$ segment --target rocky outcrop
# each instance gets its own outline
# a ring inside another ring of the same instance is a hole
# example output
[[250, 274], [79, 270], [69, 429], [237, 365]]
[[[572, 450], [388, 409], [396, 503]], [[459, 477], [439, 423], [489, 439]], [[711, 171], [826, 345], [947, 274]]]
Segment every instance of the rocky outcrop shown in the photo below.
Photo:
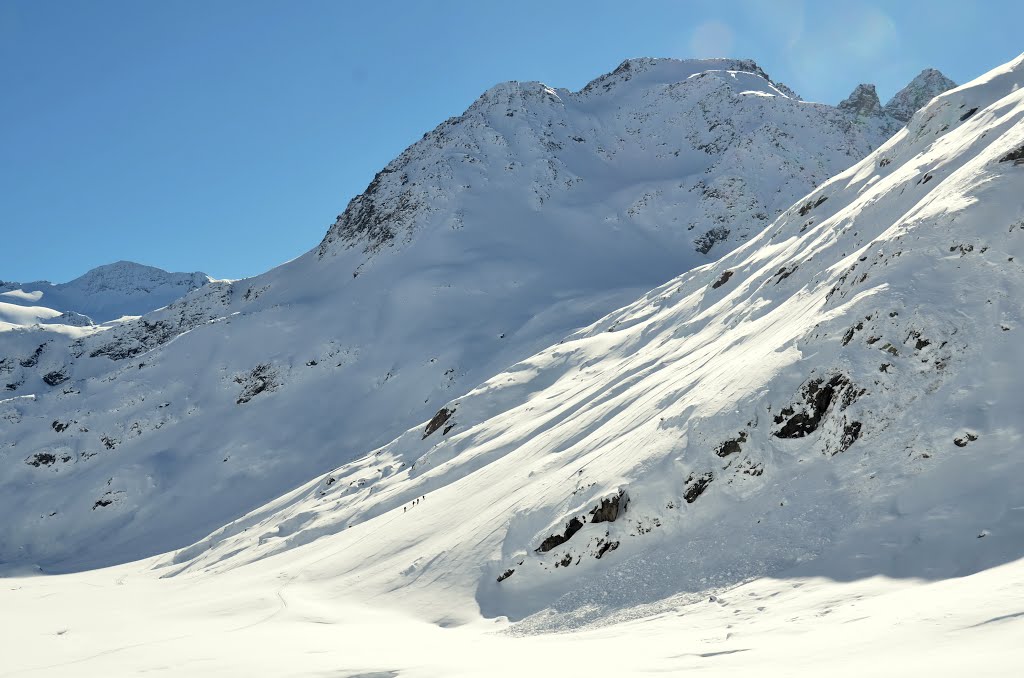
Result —
[[[437, 412], [427, 425], [421, 439], [425, 439], [434, 432], [443, 426], [448, 422], [451, 417], [456, 412], [454, 407], [450, 409], [443, 407]], [[447, 427], [445, 432], [447, 432]]]
[[955, 87], [957, 84], [937, 70], [928, 68], [924, 70], [894, 96], [884, 107], [884, 112], [899, 121], [908, 122], [914, 113], [925, 105], [936, 96]]
[[544, 539], [536, 551], [541, 553], [549, 551], [565, 543], [583, 527], [584, 521], [577, 517], [574, 517], [565, 524], [565, 530], [560, 534], [551, 535]]
[[855, 114], [861, 117], [877, 116], [882, 114], [883, 110], [874, 85], [872, 84], [859, 84], [848, 97], [838, 104], [838, 108]]

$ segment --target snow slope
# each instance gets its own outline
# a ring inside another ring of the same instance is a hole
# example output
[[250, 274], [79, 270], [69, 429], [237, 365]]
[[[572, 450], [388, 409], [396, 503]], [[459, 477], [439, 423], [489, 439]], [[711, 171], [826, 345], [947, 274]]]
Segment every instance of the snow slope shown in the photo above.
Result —
[[22, 283], [0, 281], [0, 298], [3, 302], [28, 306], [36, 305], [58, 310], [57, 314], [64, 313], [81, 315], [100, 323], [126, 316], [137, 316], [162, 307], [182, 297], [189, 292], [208, 283], [212, 279], [204, 273], [171, 273], [158, 268], [126, 261], [96, 267], [70, 282], [55, 284], [45, 281]]
[[535, 83], [504, 82], [483, 94], [466, 112], [431, 131], [381, 171], [362, 195], [355, 197], [316, 249], [261, 276], [236, 282], [215, 281], [142, 318], [71, 336], [18, 331], [3, 336], [0, 379], [11, 399], [0, 402], [4, 436], [0, 460], [0, 562], [35, 562], [56, 570], [127, 561], [182, 546], [312, 477], [386, 443], [457, 395], [669, 279], [752, 237], [797, 198], [878, 146], [901, 123], [884, 114], [869, 115], [799, 100], [750, 61], [635, 59], [575, 93]]
[[[792, 206], [763, 233], [716, 264], [691, 271], [495, 377], [385, 447], [308, 484], [177, 553], [115, 568], [58, 576], [11, 576], [0, 590], [0, 636], [10, 641], [0, 676], [165, 672], [174, 675], [386, 676], [681, 675], [694, 670], [717, 676], [1016, 675], [1022, 662], [1024, 547], [1020, 388], [1024, 210], [1018, 199], [1024, 150], [1024, 56], [930, 103], [890, 143]], [[579, 525], [565, 541], [538, 553], [553, 535], [566, 535], [575, 518]]]
[[362, 458], [333, 470], [158, 562], [162, 577], [201, 578], [254, 563], [337, 598], [388, 607], [441, 624], [469, 623], [481, 616], [519, 620], [518, 633], [561, 630], [658, 611], [663, 600], [702, 600], [710, 589], [728, 589], [761, 577], [824, 577], [839, 582], [880, 577], [936, 581], [963, 577], [1012, 562], [1017, 591], [1024, 547], [1023, 420], [1019, 379], [1024, 357], [1021, 293], [1024, 288], [1024, 208], [1019, 199], [1024, 172], [1024, 56], [932, 101], [884, 146], [795, 203], [769, 228], [715, 264], [694, 269], [444, 405], [435, 417]]

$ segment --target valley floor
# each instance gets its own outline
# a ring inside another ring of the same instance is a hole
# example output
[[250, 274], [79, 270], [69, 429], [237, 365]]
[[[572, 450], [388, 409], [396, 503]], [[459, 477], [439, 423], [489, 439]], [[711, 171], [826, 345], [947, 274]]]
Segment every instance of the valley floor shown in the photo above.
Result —
[[966, 577], [929, 582], [876, 577], [845, 583], [822, 579], [758, 579], [733, 588], [625, 611], [599, 625], [558, 633], [531, 634], [531, 625], [553, 626], [551, 617], [539, 624], [529, 618], [518, 624], [486, 619], [449, 627], [425, 622], [398, 611], [347, 602], [347, 593], [324, 582], [310, 583], [258, 566], [221, 574], [159, 579], [138, 564], [63, 576], [14, 576], [0, 580], [0, 676], [95, 676], [158, 675], [391, 677], [662, 675], [752, 676], [1019, 676], [1024, 655], [1024, 559]]

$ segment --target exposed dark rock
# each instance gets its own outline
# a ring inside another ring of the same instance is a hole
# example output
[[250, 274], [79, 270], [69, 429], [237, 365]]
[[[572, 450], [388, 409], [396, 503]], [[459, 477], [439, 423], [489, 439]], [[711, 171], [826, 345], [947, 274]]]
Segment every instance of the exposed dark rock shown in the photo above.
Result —
[[591, 510], [591, 523], [610, 522], [614, 521], [619, 517], [620, 513], [625, 513], [629, 499], [624, 491], [620, 491], [616, 496], [609, 498], [602, 499], [600, 505]]
[[46, 452], [40, 452], [28, 457], [25, 461], [26, 464], [36, 467], [47, 466], [51, 466], [58, 460], [54, 454]]
[[728, 440], [722, 443], [716, 448], [715, 453], [718, 456], [723, 458], [739, 452], [741, 451], [741, 444], [747, 441], [747, 432], [740, 431], [737, 438]]
[[149, 351], [165, 343], [179, 334], [184, 328], [177, 331], [169, 322], [162, 320], [151, 322], [141, 318], [136, 325], [131, 326], [125, 330], [125, 334], [91, 352], [90, 357], [104, 356], [116, 361], [133, 357]]
[[70, 426], [72, 422], [63, 423], [58, 420], [54, 420], [51, 425], [51, 427], [54, 431], [59, 433], [64, 431]]
[[686, 482], [688, 486], [684, 494], [684, 500], [688, 503], [692, 504], [707, 488], [714, 479], [713, 473], [709, 471], [699, 476], [691, 475]]
[[780, 438], [801, 438], [815, 431], [837, 396], [843, 409], [857, 397], [849, 380], [843, 374], [836, 374], [827, 383], [822, 379], [816, 379], [809, 382], [802, 388], [802, 395], [805, 401], [802, 410], [798, 412], [793, 408], [785, 408], [776, 419], [777, 424], [789, 417], [781, 429], [773, 434]]
[[821, 205], [828, 199], [827, 196], [821, 196], [815, 201], [809, 201], [802, 206], [799, 210], [800, 216], [805, 216], [813, 209]]
[[863, 322], [858, 322], [857, 324], [849, 329], [844, 336], [842, 341], [842, 345], [845, 346], [849, 344], [852, 340], [856, 332], [863, 329]]
[[977, 435], [970, 433], [966, 433], [963, 438], [959, 437], [955, 438], [953, 442], [958, 447], [965, 447], [969, 442], [973, 442], [978, 439]]
[[970, 117], [979, 110], [978, 107], [975, 107], [970, 109], [959, 118], [960, 122], [966, 121]]
[[30, 357], [19, 362], [22, 367], [32, 367], [37, 366], [38, 360], [45, 348], [46, 344], [45, 342], [38, 346]]
[[778, 278], [775, 283], [776, 285], [787, 278], [791, 275], [796, 271], [798, 267], [794, 266], [790, 269], [784, 266], [776, 274]]
[[248, 402], [254, 397], [262, 392], [274, 390], [280, 384], [276, 381], [278, 375], [274, 372], [269, 364], [259, 364], [247, 375], [234, 378], [235, 383], [244, 385], [235, 404], [243, 404]]
[[883, 111], [882, 107], [877, 94], [874, 84], [859, 84], [848, 97], [838, 104], [837, 108], [851, 112], [859, 116], [873, 116], [880, 115]]
[[[455, 408], [449, 409], [445, 407], [442, 407], [427, 424], [421, 439], [424, 439], [443, 426], [451, 417], [455, 412]], [[448, 432], [446, 429], [442, 435]]]
[[544, 539], [541, 544], [536, 550], [538, 552], [547, 552], [566, 542], [577, 532], [583, 527], [584, 523], [577, 517], [573, 517], [566, 525], [565, 530], [563, 534], [552, 535]]
[[110, 506], [114, 500], [104, 497], [95, 501], [94, 506], [93, 504], [92, 510], [95, 510], [96, 508]]
[[67, 381], [69, 377], [62, 371], [58, 370], [59, 371], [52, 371], [43, 376], [42, 378], [45, 383], [50, 386], [55, 386]]
[[718, 226], [711, 229], [699, 236], [694, 241], [695, 249], [702, 254], [706, 254], [719, 242], [725, 241], [729, 236], [732, 231], [722, 226]]
[[839, 447], [833, 454], [833, 456], [849, 449], [855, 441], [859, 438], [862, 427], [862, 423], [857, 421], [846, 423]]
[[120, 441], [117, 439], [105, 435], [100, 438], [101, 441], [107, 449], [114, 449]]
[[616, 550], [619, 545], [620, 541], [602, 541], [599, 546], [595, 556], [596, 559], [600, 559], [608, 552]]
[[1005, 155], [999, 158], [999, 162], [1007, 162], [1012, 161], [1015, 165], [1018, 164], [1024, 163], [1024, 144], [1022, 144]]
[[954, 82], [935, 69], [925, 69], [887, 103], [884, 109], [885, 113], [902, 122], [908, 122], [914, 113], [925, 105], [934, 97], [957, 86]]
[[511, 576], [515, 572], [515, 568], [509, 568], [497, 577], [497, 582], [501, 582]]
[[719, 278], [713, 283], [712, 288], [716, 289], [727, 283], [732, 276], [734, 272], [728, 270], [723, 272]]
[[395, 240], [397, 228], [410, 228], [415, 214], [420, 206], [410, 190], [403, 189], [387, 198], [381, 190], [386, 176], [398, 170], [390, 166], [377, 173], [364, 192], [351, 200], [345, 210], [331, 227], [318, 248], [318, 256], [322, 258], [329, 250], [331, 243], [338, 241], [346, 243], [346, 247], [352, 247], [361, 240], [364, 244], [363, 251], [370, 255]]

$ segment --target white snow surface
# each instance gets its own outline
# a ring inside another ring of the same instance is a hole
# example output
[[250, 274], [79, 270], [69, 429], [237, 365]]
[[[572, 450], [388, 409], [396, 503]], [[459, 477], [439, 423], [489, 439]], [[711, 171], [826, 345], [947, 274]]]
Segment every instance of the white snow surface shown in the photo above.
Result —
[[0, 632], [5, 641], [0, 673], [4, 678], [145, 675], [241, 677], [454, 678], [545, 676], [765, 676], [769, 678], [859, 678], [863, 675], [1004, 678], [1018, 675], [1021, 662], [1020, 634], [1024, 623], [1024, 563], [1017, 562], [965, 577], [933, 581], [874, 577], [845, 583], [818, 576], [756, 580], [698, 597], [673, 599], [588, 629], [550, 634], [521, 634], [505, 620], [477, 620], [461, 625], [435, 625], [402, 612], [352, 603], [343, 589], [306, 577], [298, 568], [247, 568], [219, 576], [155, 580], [132, 565], [71, 575], [9, 578], [0, 582]]
[[[696, 268], [491, 378], [393, 441], [294, 490], [178, 551], [116, 568], [44, 577], [11, 567], [0, 591], [0, 636], [7, 640], [0, 675], [104, 675], [160, 671], [172, 675], [388, 676], [393, 677], [558, 675], [860, 676], [864, 675], [1015, 676], [1024, 660], [1024, 499], [1020, 384], [1024, 234], [1024, 162], [1024, 71], [1024, 56], [934, 100], [878, 150], [796, 202], [765, 230], [714, 264]], [[19, 398], [16, 406], [30, 408], [44, 399]], [[567, 538], [540, 551], [553, 534]]]
[[[315, 476], [386, 443], [460, 394], [676, 275], [751, 239], [795, 200], [871, 151], [902, 123], [884, 115], [867, 117], [798, 99], [748, 60], [633, 59], [578, 92], [515, 81], [488, 90], [463, 115], [444, 122], [382, 170], [311, 252], [253, 279], [210, 282], [158, 311], [91, 329], [46, 326], [0, 334], [0, 425], [0, 512], [0, 563], [40, 563], [49, 572], [129, 561], [183, 546]], [[485, 414], [558, 382], [556, 365], [607, 359], [600, 371], [612, 377], [628, 349], [615, 343], [630, 334], [611, 333], [542, 355], [481, 387], [496, 398], [471, 397], [457, 415], [452, 454], [474, 439], [464, 433]], [[389, 447], [395, 475], [441, 435], [411, 449]], [[384, 513], [405, 499], [401, 492], [370, 510]], [[493, 441], [480, 461], [510, 450]], [[382, 466], [357, 461], [377, 483]], [[776, 366], [793, 360], [792, 351], [769, 357]], [[748, 379], [768, 379], [767, 364]], [[300, 518], [291, 524], [309, 537]], [[780, 247], [772, 241], [761, 258]]]

